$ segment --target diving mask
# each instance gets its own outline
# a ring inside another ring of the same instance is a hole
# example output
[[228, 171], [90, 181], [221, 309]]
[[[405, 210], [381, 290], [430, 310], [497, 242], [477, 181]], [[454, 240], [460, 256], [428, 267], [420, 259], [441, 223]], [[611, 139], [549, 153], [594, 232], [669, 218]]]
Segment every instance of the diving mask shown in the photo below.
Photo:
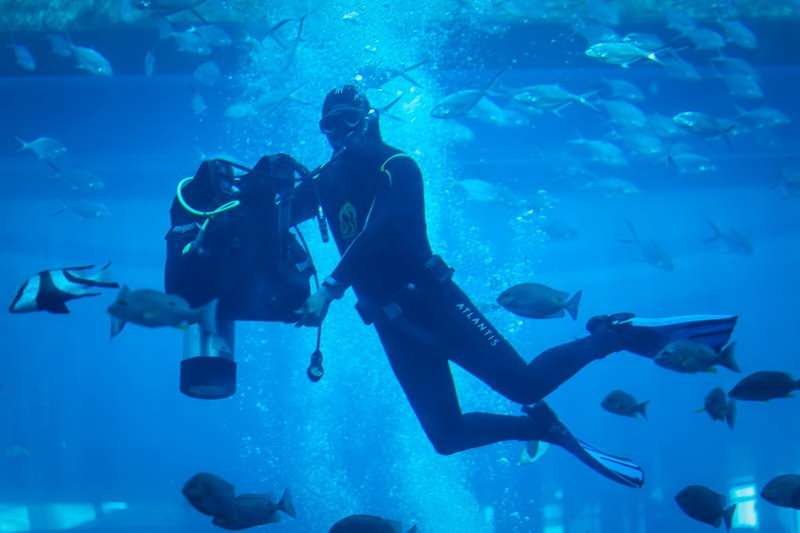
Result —
[[326, 135], [332, 135], [346, 133], [356, 129], [365, 120], [366, 116], [364, 109], [358, 107], [346, 106], [337, 106], [321, 118], [319, 122], [320, 131]]

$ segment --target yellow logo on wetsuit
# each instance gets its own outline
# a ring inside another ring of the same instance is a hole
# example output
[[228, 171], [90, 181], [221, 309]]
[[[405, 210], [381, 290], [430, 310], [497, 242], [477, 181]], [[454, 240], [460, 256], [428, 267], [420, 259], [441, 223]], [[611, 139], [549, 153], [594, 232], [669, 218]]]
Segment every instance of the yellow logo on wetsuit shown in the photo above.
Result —
[[358, 232], [358, 222], [355, 208], [351, 203], [347, 202], [339, 209], [339, 228], [342, 239], [349, 240], [355, 237]]

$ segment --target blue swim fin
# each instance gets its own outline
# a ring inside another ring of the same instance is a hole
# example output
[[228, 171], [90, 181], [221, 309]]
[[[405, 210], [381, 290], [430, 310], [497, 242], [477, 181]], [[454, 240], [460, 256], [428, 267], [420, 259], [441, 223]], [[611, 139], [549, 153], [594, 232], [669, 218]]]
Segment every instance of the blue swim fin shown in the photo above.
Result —
[[[577, 440], [580, 450], [568, 450], [580, 460], [599, 473], [604, 476], [623, 485], [634, 488], [641, 488], [644, 484], [644, 473], [641, 467], [626, 458], [606, 453], [583, 441]], [[592, 460], [586, 459], [587, 454]]]
[[605, 330], [618, 334], [625, 350], [652, 358], [667, 345], [674, 341], [687, 340], [705, 344], [718, 353], [728, 344], [738, 318], [736, 315], [691, 315], [654, 318], [638, 317], [631, 313], [619, 313], [594, 317], [587, 322], [587, 328], [590, 333], [595, 334]]
[[678, 340], [688, 340], [709, 345], [714, 351], [719, 352], [728, 344], [738, 319], [737, 315], [688, 315], [660, 318], [650, 318], [634, 317], [624, 322], [634, 327], [650, 328], [658, 332], [660, 337], [664, 339], [665, 345]]
[[628, 459], [604, 452], [587, 443], [576, 438], [558, 418], [545, 402], [539, 402], [530, 406], [523, 406], [522, 410], [530, 417], [543, 433], [542, 440], [557, 445], [573, 455], [587, 466], [603, 476], [617, 483], [633, 488], [641, 488], [644, 484], [644, 472], [640, 467]]

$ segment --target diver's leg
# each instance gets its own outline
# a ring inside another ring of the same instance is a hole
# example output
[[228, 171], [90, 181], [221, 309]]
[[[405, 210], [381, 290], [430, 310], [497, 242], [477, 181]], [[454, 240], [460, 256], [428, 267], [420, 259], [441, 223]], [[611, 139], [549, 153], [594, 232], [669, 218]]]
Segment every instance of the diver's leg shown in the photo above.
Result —
[[543, 439], [546, 435], [543, 426], [535, 422], [535, 416], [512, 416], [483, 413], [462, 413], [447, 359], [436, 346], [422, 341], [386, 323], [378, 323], [376, 327], [392, 368], [410, 404], [430, 441], [438, 453], [449, 454], [501, 441], [514, 440], [526, 441]]
[[[598, 473], [618, 483], [637, 488], [643, 484], [643, 475], [639, 467], [627, 460], [600, 451], [578, 440], [543, 402], [524, 408], [526, 417], [478, 413], [462, 414], [447, 359], [440, 344], [427, 342], [386, 322], [378, 322], [376, 328], [393, 370], [426, 434], [436, 450], [443, 455], [506, 440], [543, 440], [560, 446]], [[527, 365], [517, 356], [521, 368], [526, 369]]]
[[543, 440], [562, 447], [596, 472], [618, 483], [632, 487], [641, 487], [644, 477], [640, 468], [626, 459], [605, 453], [577, 439], [558, 419], [543, 401], [523, 409], [527, 416], [513, 416], [482, 413], [461, 413], [448, 361], [436, 346], [422, 341], [388, 324], [375, 324], [393, 370], [426, 434], [438, 453], [449, 454], [506, 440]]
[[619, 350], [615, 343], [616, 339], [595, 335], [586, 337], [547, 349], [532, 360], [527, 366], [527, 377], [531, 384], [531, 389], [528, 393], [533, 397], [532, 401], [538, 401], [551, 393], [590, 363]]
[[515, 402], [526, 404], [537, 402], [548, 395], [590, 363], [620, 349], [615, 335], [603, 332], [548, 349], [527, 364], [510, 343], [501, 336], [461, 290], [454, 283], [441, 292], [441, 296], [445, 301], [437, 303], [441, 333], [450, 346], [452, 360], [477, 377], [501, 394]]

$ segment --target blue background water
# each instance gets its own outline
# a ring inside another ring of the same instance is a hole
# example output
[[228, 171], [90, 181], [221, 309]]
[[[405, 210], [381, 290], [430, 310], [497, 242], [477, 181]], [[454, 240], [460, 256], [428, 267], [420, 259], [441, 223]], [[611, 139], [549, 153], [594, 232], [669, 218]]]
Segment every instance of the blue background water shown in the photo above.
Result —
[[[359, 323], [349, 296], [332, 307], [324, 340], [327, 374], [317, 385], [304, 377], [314, 333], [279, 325], [242, 324], [238, 330], [239, 394], [225, 401], [203, 402], [183, 397], [177, 390], [180, 332], [130, 328], [110, 342], [105, 309], [113, 295], [71, 303], [72, 315], [1, 315], [3, 346], [0, 369], [0, 531], [13, 531], [12, 512], [21, 505], [123, 503], [130, 507], [82, 526], [104, 531], [214, 531], [180, 496], [181, 484], [198, 470], [218, 473], [246, 492], [293, 490], [299, 518], [268, 527], [285, 532], [323, 531], [344, 515], [362, 511], [420, 524], [420, 531], [585, 532], [704, 531], [707, 527], [683, 516], [671, 499], [686, 484], [701, 483], [725, 494], [737, 486], [761, 486], [775, 475], [797, 472], [799, 427], [794, 400], [740, 405], [736, 431], [693, 412], [713, 386], [732, 387], [739, 377], [728, 372], [694, 376], [676, 375], [632, 355], [619, 353], [589, 367], [548, 399], [579, 436], [640, 461], [649, 477], [642, 491], [621, 489], [595, 476], [559, 450], [550, 450], [536, 465], [517, 466], [521, 443], [505, 443], [449, 457], [437, 456], [414, 419], [370, 329]], [[745, 372], [770, 369], [797, 372], [796, 345], [800, 221], [796, 199], [786, 198], [777, 186], [781, 170], [798, 165], [798, 110], [795, 100], [800, 81], [791, 39], [796, 39], [796, 21], [754, 27], [762, 41], [759, 51], [740, 54], [759, 66], [768, 105], [783, 110], [795, 123], [768, 133], [736, 135], [730, 147], [718, 140], [691, 141], [719, 167], [709, 176], [678, 175], [662, 160], [635, 161], [616, 175], [635, 181], [642, 194], [610, 198], [566, 184], [559, 174], [559, 152], [568, 138], [602, 136], [609, 128], [593, 111], [574, 106], [522, 129], [477, 125], [471, 141], [427, 147], [423, 162], [434, 241], [477, 302], [488, 302], [511, 283], [533, 280], [570, 291], [584, 289], [580, 320], [523, 321], [500, 311], [489, 316], [526, 357], [583, 334], [583, 319], [598, 313], [629, 310], [648, 316], [688, 313], [737, 313], [742, 317], [736, 331], [737, 357]], [[6, 191], [1, 199], [0, 293], [10, 302], [23, 279], [44, 268], [113, 260], [115, 276], [132, 287], [161, 288], [167, 213], [177, 179], [195, 171], [199, 151], [230, 151], [247, 162], [277, 150], [299, 153], [310, 167], [324, 161], [328, 153], [315, 129], [316, 106], [332, 83], [305, 92], [314, 106], [285, 109], [258, 126], [227, 121], [220, 112], [240, 88], [235, 79], [205, 94], [210, 112], [198, 119], [189, 106], [195, 88], [190, 74], [198, 59], [164, 52], [155, 77], [141, 76], [141, 59], [153, 36], [133, 31], [124, 34], [76, 33], [72, 39], [105, 50], [117, 73], [112, 79], [76, 75], [55, 61], [29, 76], [16, 73], [10, 53], [2, 56], [0, 158]], [[655, 65], [638, 65], [629, 72], [591, 62], [574, 41], [563, 54], [553, 45], [531, 58], [516, 54], [521, 63], [503, 78], [503, 84], [561, 83], [577, 94], [597, 88], [602, 77], [621, 77], [658, 90], [641, 107], [670, 116], [689, 109], [730, 116], [733, 101], [719, 80], [688, 82], [671, 79]], [[106, 203], [113, 215], [105, 220], [85, 220], [69, 212], [54, 215], [60, 200], [73, 198], [30, 153], [17, 153], [16, 135], [27, 140], [44, 135], [63, 140], [77, 164], [104, 177], [106, 190], [86, 196]], [[482, 84], [507, 61], [503, 52], [550, 41], [569, 32], [545, 27], [460, 42], [460, 55], [481, 54], [479, 63], [462, 63], [443, 52], [439, 68], [426, 73], [440, 95]], [[544, 243], [533, 227], [518, 224], [518, 208], [472, 201], [441, 180], [431, 152], [439, 153], [456, 179], [477, 178], [508, 187], [518, 198], [533, 199], [541, 188], [557, 201], [547, 213], [577, 228], [577, 241]], [[624, 220], [632, 219], [643, 236], [659, 240], [675, 259], [675, 272], [663, 272], [638, 260], [633, 250], [617, 241], [628, 236]], [[736, 255], [703, 243], [708, 234], [705, 217], [748, 233], [756, 247], [753, 256]], [[515, 413], [517, 408], [457, 369], [463, 408]], [[620, 387], [651, 403], [648, 421], [615, 417], [599, 409], [604, 394]], [[797, 532], [795, 513], [757, 500], [758, 531]], [[306, 230], [323, 274], [336, 263], [332, 246], [323, 247], [310, 224]], [[383, 121], [388, 140], [411, 150], [418, 142], [395, 132], [395, 121]], [[234, 52], [216, 58], [231, 75], [241, 67]], [[40, 36], [14, 35], [43, 56]], [[403, 128], [426, 128], [410, 111]], [[351, 75], [342, 68], [330, 77], [343, 81]]]

